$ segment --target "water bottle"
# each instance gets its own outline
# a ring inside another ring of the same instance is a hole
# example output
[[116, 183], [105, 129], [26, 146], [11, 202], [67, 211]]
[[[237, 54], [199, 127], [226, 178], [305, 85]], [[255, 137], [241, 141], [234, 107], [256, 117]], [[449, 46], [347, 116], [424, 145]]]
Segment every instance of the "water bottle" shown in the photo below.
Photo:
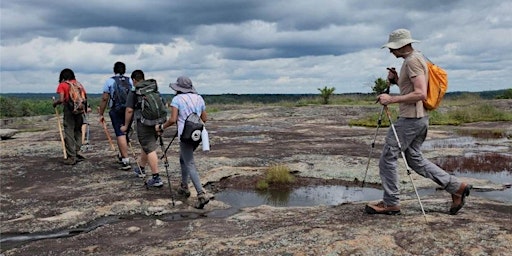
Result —
[[201, 136], [202, 140], [202, 150], [205, 151], [210, 151], [209, 137], [206, 128], [203, 128]]

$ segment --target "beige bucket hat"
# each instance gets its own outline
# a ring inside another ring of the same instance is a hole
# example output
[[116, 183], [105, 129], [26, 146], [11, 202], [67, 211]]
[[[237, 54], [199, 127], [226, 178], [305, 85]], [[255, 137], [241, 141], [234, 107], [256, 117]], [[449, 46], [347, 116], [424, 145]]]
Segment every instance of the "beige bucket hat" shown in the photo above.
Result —
[[421, 42], [412, 38], [410, 31], [406, 29], [398, 29], [392, 32], [391, 32], [389, 36], [388, 43], [384, 44], [381, 48], [385, 48], [386, 47], [392, 49], [398, 49], [410, 43]]

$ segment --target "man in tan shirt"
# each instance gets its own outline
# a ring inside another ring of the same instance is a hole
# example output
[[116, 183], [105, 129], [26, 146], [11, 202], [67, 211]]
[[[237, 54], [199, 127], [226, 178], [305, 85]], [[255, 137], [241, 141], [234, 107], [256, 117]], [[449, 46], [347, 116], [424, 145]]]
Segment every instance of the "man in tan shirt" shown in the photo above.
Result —
[[399, 142], [396, 140], [393, 130], [389, 128], [379, 163], [379, 170], [384, 192], [382, 201], [375, 204], [367, 204], [365, 211], [370, 214], [400, 214], [399, 186], [399, 177], [397, 169], [397, 161], [401, 153], [400, 147], [404, 153], [409, 167], [422, 176], [432, 180], [452, 195], [452, 204], [449, 210], [450, 214], [455, 214], [464, 206], [465, 197], [469, 195], [472, 186], [462, 182], [456, 177], [448, 173], [422, 156], [421, 147], [427, 135], [429, 120], [427, 111], [423, 106], [422, 100], [426, 99], [428, 80], [428, 68], [423, 56], [420, 52], [413, 50], [412, 43], [420, 41], [412, 39], [410, 31], [403, 29], [397, 29], [390, 34], [388, 42], [382, 48], [388, 48], [395, 57], [404, 59], [399, 75], [390, 70], [388, 77], [389, 82], [399, 85], [400, 95], [380, 94], [377, 99], [384, 106], [395, 103], [399, 103], [399, 117], [394, 124]]

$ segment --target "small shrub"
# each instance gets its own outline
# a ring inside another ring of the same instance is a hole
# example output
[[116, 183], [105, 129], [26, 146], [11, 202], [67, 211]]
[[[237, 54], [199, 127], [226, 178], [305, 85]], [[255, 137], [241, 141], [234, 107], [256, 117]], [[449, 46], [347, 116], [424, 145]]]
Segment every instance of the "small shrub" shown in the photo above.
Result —
[[266, 181], [271, 184], [274, 183], [278, 183], [282, 184], [293, 183], [295, 180], [294, 176], [290, 174], [290, 168], [285, 165], [280, 164], [276, 164], [267, 169], [266, 176]]

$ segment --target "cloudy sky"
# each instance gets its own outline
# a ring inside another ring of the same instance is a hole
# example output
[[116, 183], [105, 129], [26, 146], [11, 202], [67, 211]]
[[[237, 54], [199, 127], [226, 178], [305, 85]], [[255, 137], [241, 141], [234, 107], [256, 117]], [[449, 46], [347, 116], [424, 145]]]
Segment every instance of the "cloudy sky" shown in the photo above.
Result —
[[400, 66], [402, 61], [380, 47], [387, 42], [389, 33], [399, 27], [411, 30], [413, 38], [422, 42], [412, 45], [449, 72], [449, 91], [480, 91], [512, 88], [512, 2], [499, 0], [446, 1], [442, 0], [418, 1], [383, 0], [379, 1], [339, 0], [150, 0], [143, 1], [97, 0], [80, 1], [64, 0], [2, 0], [0, 18], [1, 92], [55, 92], [60, 71], [64, 68], [71, 68], [90, 93], [100, 93], [105, 80], [112, 75], [113, 64], [117, 61], [126, 62], [128, 75], [135, 69], [142, 69], [148, 78], [156, 78], [164, 93], [173, 93], [167, 85], [181, 75], [189, 76], [201, 94], [248, 93], [318, 93], [318, 88], [335, 87], [335, 93], [371, 92], [371, 85], [376, 78], [385, 77], [387, 66]]

